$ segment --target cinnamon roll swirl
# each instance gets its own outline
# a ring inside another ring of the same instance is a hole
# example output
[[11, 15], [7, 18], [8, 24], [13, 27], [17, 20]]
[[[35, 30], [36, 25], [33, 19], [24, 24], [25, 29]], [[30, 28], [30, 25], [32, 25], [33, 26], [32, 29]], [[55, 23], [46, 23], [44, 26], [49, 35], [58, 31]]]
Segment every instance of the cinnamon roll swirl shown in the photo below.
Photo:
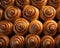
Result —
[[56, 8], [60, 7], [60, 0], [48, 0], [48, 3], [49, 5], [54, 7], [55, 8]]
[[25, 39], [26, 45], [27, 48], [38, 48], [40, 46], [41, 40], [39, 36], [37, 35], [36, 35], [31, 34], [27, 35]]
[[23, 7], [30, 4], [30, 0], [17, 0], [15, 1], [17, 6], [22, 9], [23, 8], [25, 8]]
[[44, 36], [41, 41], [41, 48], [55, 48], [55, 40], [50, 36]]
[[54, 8], [51, 6], [43, 6], [41, 10], [40, 11], [40, 17], [43, 21], [47, 21], [48, 20], [54, 19], [55, 15], [56, 15], [56, 11], [55, 8]]
[[13, 25], [11, 22], [4, 20], [2, 21], [0, 21], [0, 34], [10, 35], [12, 33], [12, 29]]
[[56, 13], [56, 17], [59, 21], [60, 19], [60, 6], [59, 8], [57, 8]]
[[4, 15], [5, 19], [13, 22], [17, 19], [20, 18], [21, 14], [21, 11], [18, 7], [14, 6], [10, 6], [5, 10]]
[[3, 9], [0, 8], [0, 21], [3, 17]]
[[60, 48], [60, 34], [56, 36], [55, 39], [56, 48]]
[[14, 22], [14, 24], [13, 29], [15, 33], [21, 35], [25, 35], [28, 31], [29, 22], [25, 19], [24, 18], [20, 18], [18, 19]]
[[37, 19], [38, 19], [39, 14], [39, 10], [35, 7], [30, 5], [26, 5], [23, 10], [23, 17], [30, 21]]
[[47, 0], [31, 0], [31, 4], [35, 6], [40, 9], [47, 4]]
[[10, 47], [13, 48], [23, 48], [25, 43], [25, 40], [23, 36], [17, 35], [15, 35], [11, 38], [10, 43]]
[[16, 0], [0, 0], [0, 6], [4, 8], [6, 8], [10, 6], [14, 5], [14, 1]]
[[29, 27], [29, 31], [31, 34], [35, 34], [40, 35], [43, 29], [43, 25], [40, 21], [36, 20], [34, 20], [30, 23]]
[[9, 43], [9, 38], [7, 36], [0, 34], [0, 48], [7, 48]]
[[44, 29], [43, 33], [46, 35], [49, 35], [54, 36], [56, 34], [57, 30], [57, 23], [53, 20], [49, 20], [45, 22], [44, 25]]

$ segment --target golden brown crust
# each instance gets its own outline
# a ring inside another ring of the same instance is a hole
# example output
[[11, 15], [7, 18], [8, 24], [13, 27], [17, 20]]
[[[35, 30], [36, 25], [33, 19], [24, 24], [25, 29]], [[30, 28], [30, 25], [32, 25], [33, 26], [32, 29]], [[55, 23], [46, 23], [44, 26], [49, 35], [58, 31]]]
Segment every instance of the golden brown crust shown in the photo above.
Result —
[[55, 40], [56, 48], [60, 48], [60, 35], [57, 35], [55, 38]]
[[13, 22], [17, 19], [20, 18], [21, 14], [21, 10], [17, 7], [13, 6], [10, 6], [5, 10], [4, 15], [5, 19]]
[[0, 21], [3, 17], [3, 9], [0, 8]]
[[13, 25], [11, 22], [4, 20], [2, 21], [0, 21], [0, 34], [10, 35], [12, 33], [12, 29]]
[[44, 25], [44, 29], [43, 33], [46, 35], [49, 35], [54, 36], [56, 34], [57, 30], [57, 23], [53, 20], [49, 20], [45, 22]]
[[54, 18], [56, 14], [56, 10], [51, 6], [43, 6], [40, 11], [40, 18], [44, 21], [45, 21], [49, 20], [54, 19]]
[[23, 10], [23, 17], [30, 21], [37, 19], [38, 19], [39, 15], [39, 10], [35, 7], [30, 5], [26, 5]]
[[23, 9], [25, 5], [29, 5], [30, 4], [30, 0], [16, 0], [15, 2], [18, 7], [22, 9], [22, 7]]
[[57, 29], [60, 34], [60, 20], [58, 23], [58, 29]]
[[60, 0], [48, 0], [48, 3], [49, 5], [54, 7], [55, 8], [56, 8], [60, 7]]
[[30, 23], [29, 27], [29, 31], [31, 34], [35, 34], [40, 35], [43, 29], [43, 25], [40, 21], [36, 20], [34, 20]]
[[0, 6], [4, 8], [6, 8], [10, 6], [14, 5], [14, 1], [16, 0], [0, 0]]
[[6, 36], [2, 34], [0, 34], [0, 48], [7, 48], [9, 43], [9, 38]]
[[17, 35], [15, 35], [11, 38], [10, 43], [11, 48], [23, 48], [25, 43], [25, 40], [23, 36]]
[[41, 41], [39, 36], [38, 35], [30, 34], [28, 35], [27, 35], [25, 39], [26, 45], [27, 48], [38, 48], [40, 45]]
[[60, 6], [59, 8], [57, 8], [56, 13], [56, 17], [59, 21], [60, 19]]
[[31, 4], [35, 6], [40, 9], [47, 4], [47, 0], [31, 0]]
[[22, 18], [17, 19], [14, 23], [14, 25], [13, 29], [16, 34], [25, 35], [28, 31], [29, 23], [26, 19]]
[[50, 36], [44, 36], [41, 41], [41, 48], [54, 48], [55, 47], [55, 43], [54, 39]]

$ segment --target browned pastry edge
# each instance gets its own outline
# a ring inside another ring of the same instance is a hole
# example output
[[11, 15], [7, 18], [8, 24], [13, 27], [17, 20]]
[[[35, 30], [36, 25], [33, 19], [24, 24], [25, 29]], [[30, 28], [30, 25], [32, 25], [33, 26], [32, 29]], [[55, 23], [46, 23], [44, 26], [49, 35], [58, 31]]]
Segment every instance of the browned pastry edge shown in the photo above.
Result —
[[15, 0], [0, 0], [0, 6], [6, 9], [8, 7], [14, 5]]
[[40, 9], [47, 4], [47, 0], [31, 0], [31, 4], [36, 7]]
[[58, 23], [58, 27], [57, 32], [60, 33], [60, 21], [58, 21], [57, 25]]
[[41, 40], [39, 36], [37, 35], [32, 34], [28, 34], [25, 39], [26, 47], [29, 48], [38, 48], [40, 46]]
[[10, 35], [12, 32], [13, 24], [11, 22], [4, 20], [2, 21], [0, 21], [0, 34]]
[[35, 7], [31, 5], [26, 5], [23, 10], [23, 14], [22, 14], [24, 18], [25, 18], [29, 21], [31, 21], [37, 19], [38, 19], [39, 15], [39, 10]]
[[43, 32], [45, 35], [49, 35], [54, 36], [56, 34], [57, 30], [57, 23], [53, 20], [49, 20], [44, 23], [44, 28]]
[[55, 46], [55, 41], [51, 36], [47, 35], [45, 36], [43, 36], [41, 40], [41, 48], [54, 48]]
[[56, 9], [56, 17], [60, 22], [60, 7]]
[[56, 48], [60, 48], [60, 34], [56, 36], [55, 39]]
[[9, 44], [9, 39], [6, 35], [0, 34], [0, 48], [7, 48]]
[[26, 19], [22, 18], [18, 18], [20, 19], [17, 19], [14, 23], [13, 29], [16, 34], [25, 35], [28, 31], [29, 23]]
[[48, 5], [52, 6], [57, 9], [59, 6], [60, 8], [60, 0], [48, 0]]
[[38, 20], [33, 20], [29, 25], [29, 31], [31, 34], [35, 34], [40, 35], [41, 34], [43, 29], [43, 25], [42, 22], [41, 22]]
[[21, 11], [18, 7], [14, 6], [10, 6], [5, 10], [4, 15], [5, 19], [13, 22], [17, 19], [21, 17]]
[[0, 20], [3, 19], [3, 9], [0, 8]]
[[56, 12], [55, 8], [54, 8], [51, 6], [43, 6], [40, 11], [40, 18], [44, 21], [50, 20], [55, 18]]
[[19, 8], [23, 9], [25, 6], [30, 4], [30, 0], [16, 0], [15, 3]]
[[23, 36], [19, 35], [15, 35], [11, 38], [10, 43], [10, 47], [13, 48], [24, 48], [25, 42], [25, 40]]

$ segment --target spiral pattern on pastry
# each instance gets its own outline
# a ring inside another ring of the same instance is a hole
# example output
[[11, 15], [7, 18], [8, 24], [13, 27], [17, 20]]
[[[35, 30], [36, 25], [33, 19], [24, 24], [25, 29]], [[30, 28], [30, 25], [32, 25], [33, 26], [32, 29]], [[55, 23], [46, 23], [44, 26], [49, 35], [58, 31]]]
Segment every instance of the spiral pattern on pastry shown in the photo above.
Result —
[[48, 4], [51, 6], [52, 6], [57, 9], [59, 6], [60, 8], [60, 0], [48, 0]]
[[41, 48], [54, 48], [55, 46], [55, 40], [50, 36], [44, 36], [41, 41]]
[[3, 17], [3, 9], [0, 8], [0, 21]]
[[40, 9], [47, 4], [47, 0], [31, 0], [31, 4]]
[[22, 18], [20, 18], [15, 21], [13, 29], [16, 34], [25, 35], [28, 31], [29, 23], [26, 19]]
[[43, 29], [43, 25], [42, 22], [41, 22], [37, 20], [33, 20], [30, 24], [29, 27], [29, 31], [31, 34], [35, 34], [40, 35]]
[[16, 0], [0, 0], [0, 6], [4, 8], [6, 8], [10, 6], [14, 5], [14, 1]]
[[10, 6], [5, 10], [4, 15], [5, 19], [13, 22], [17, 19], [20, 18], [21, 14], [21, 10], [17, 7], [13, 6]]
[[49, 20], [45, 22], [44, 25], [44, 29], [43, 33], [46, 35], [49, 35], [54, 36], [56, 34], [57, 30], [57, 23], [53, 20]]
[[0, 21], [0, 34], [10, 35], [12, 33], [12, 29], [13, 25], [11, 22], [4, 20], [2, 21]]
[[60, 6], [58, 9], [57, 7], [56, 13], [56, 17], [60, 22]]
[[30, 21], [37, 19], [38, 19], [39, 14], [39, 10], [35, 7], [30, 5], [26, 5], [23, 10], [23, 17]]
[[7, 48], [9, 43], [9, 38], [7, 36], [0, 34], [0, 48]]
[[15, 1], [17, 6], [22, 9], [23, 8], [25, 8], [23, 7], [30, 4], [30, 0], [17, 0]]
[[30, 34], [28, 35], [27, 35], [25, 39], [26, 45], [27, 48], [38, 48], [40, 45], [41, 41], [39, 36], [38, 35]]
[[13, 48], [23, 48], [25, 43], [25, 40], [23, 36], [17, 35], [15, 35], [11, 38], [10, 43], [10, 47]]
[[43, 6], [41, 10], [40, 11], [40, 17], [43, 21], [47, 21], [48, 20], [54, 19], [54, 18], [56, 14], [56, 10], [51, 6]]
[[56, 48], [60, 48], [60, 35], [57, 35], [55, 38], [55, 40]]

